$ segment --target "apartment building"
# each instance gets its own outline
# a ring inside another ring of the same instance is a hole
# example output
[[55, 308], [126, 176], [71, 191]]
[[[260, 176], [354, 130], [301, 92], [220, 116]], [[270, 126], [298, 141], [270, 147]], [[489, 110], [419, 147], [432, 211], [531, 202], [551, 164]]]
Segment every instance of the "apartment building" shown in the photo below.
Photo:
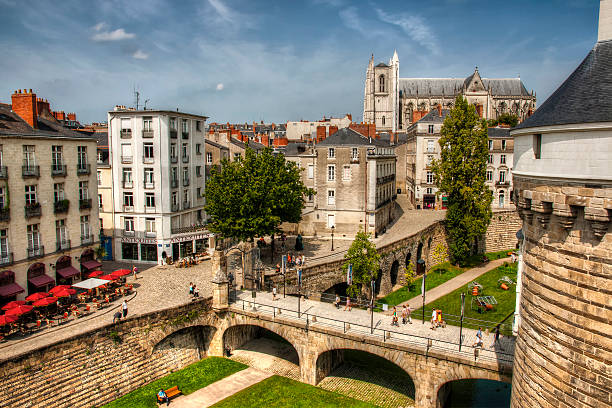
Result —
[[108, 113], [108, 135], [112, 176], [115, 259], [138, 262], [158, 262], [163, 258], [171, 257], [175, 260], [192, 254], [206, 252], [211, 235], [205, 228], [204, 202], [205, 174], [205, 122], [208, 117], [175, 111], [153, 110], [135, 110], [119, 106]]
[[492, 128], [488, 128], [488, 142], [489, 154], [486, 173], [486, 183], [494, 194], [492, 205], [493, 209], [516, 208], [512, 202], [512, 192], [513, 190], [512, 177], [514, 141], [510, 134], [510, 128], [505, 128], [496, 127]]
[[99, 225], [95, 156], [97, 139], [65, 128], [51, 114], [48, 102], [37, 98], [33, 91], [19, 90], [12, 94], [12, 105], [0, 104], [0, 303], [23, 298], [34, 292], [45, 291], [57, 284], [69, 284], [79, 280], [87, 273], [101, 265], [95, 260], [94, 247], [99, 241]]

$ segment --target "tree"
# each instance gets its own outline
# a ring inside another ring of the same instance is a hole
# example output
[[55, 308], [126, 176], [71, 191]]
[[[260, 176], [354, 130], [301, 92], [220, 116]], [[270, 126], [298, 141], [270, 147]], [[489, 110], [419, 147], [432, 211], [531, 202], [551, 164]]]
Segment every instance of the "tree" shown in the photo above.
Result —
[[300, 178], [300, 170], [294, 162], [286, 161], [284, 156], [280, 154], [275, 155], [269, 147], [258, 153], [247, 146], [244, 158], [238, 158], [233, 161], [224, 160], [220, 171], [213, 168], [210, 178], [207, 182], [205, 192], [206, 203], [205, 210], [210, 217], [208, 229], [226, 238], [230, 238], [245, 242], [251, 242], [257, 237], [274, 234], [283, 222], [296, 223], [300, 221], [305, 203], [305, 196], [315, 192], [311, 189], [306, 188]]
[[488, 119], [487, 123], [489, 127], [494, 127], [500, 124], [507, 125], [511, 127], [516, 127], [518, 124], [518, 116], [514, 114], [508, 113], [503, 113], [496, 119]]
[[[446, 247], [441, 243], [439, 243], [434, 249], [432, 252], [431, 256], [433, 261], [434, 261], [434, 265], [438, 265], [446, 261], [448, 256], [448, 252]], [[443, 268], [439, 267], [437, 269], [439, 273], [440, 274], [441, 274]]]
[[486, 183], [486, 171], [488, 155], [487, 123], [479, 117], [474, 106], [468, 104], [460, 94], [456, 99], [454, 107], [444, 121], [439, 142], [441, 149], [441, 158], [433, 162], [432, 166], [435, 182], [439, 190], [447, 194], [448, 200], [448, 207], [445, 224], [449, 235], [449, 253], [451, 262], [460, 263], [468, 258], [473, 242], [485, 233], [492, 215], [491, 206], [493, 195]]
[[374, 243], [370, 241], [371, 235], [360, 230], [357, 234], [353, 242], [344, 257], [345, 261], [341, 269], [346, 273], [350, 263], [352, 266], [352, 284], [348, 287], [347, 292], [350, 296], [358, 296], [360, 293], [360, 287], [370, 287], [370, 282], [378, 277], [380, 255], [377, 251]]
[[404, 269], [404, 273], [406, 286], [409, 290], [410, 289], [414, 286], [415, 276], [416, 278], [415, 265], [414, 263], [411, 259], [408, 264]]

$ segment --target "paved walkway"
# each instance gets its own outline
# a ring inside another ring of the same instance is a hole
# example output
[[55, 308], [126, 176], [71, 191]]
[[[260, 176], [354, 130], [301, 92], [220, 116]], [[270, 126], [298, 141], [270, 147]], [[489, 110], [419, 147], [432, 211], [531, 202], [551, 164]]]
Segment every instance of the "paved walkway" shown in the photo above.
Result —
[[[494, 269], [508, 261], [507, 257], [488, 262], [482, 266], [470, 269], [440, 285], [437, 286], [425, 292], [425, 300], [427, 304], [434, 301], [475, 280], [485, 273]], [[422, 307], [422, 294], [415, 297], [398, 305], [399, 308], [405, 304], [409, 305], [414, 310]]]
[[201, 408], [208, 407], [273, 375], [253, 368], [247, 368], [220, 380], [188, 395], [180, 396], [176, 398], [171, 402], [170, 406], [178, 408]]

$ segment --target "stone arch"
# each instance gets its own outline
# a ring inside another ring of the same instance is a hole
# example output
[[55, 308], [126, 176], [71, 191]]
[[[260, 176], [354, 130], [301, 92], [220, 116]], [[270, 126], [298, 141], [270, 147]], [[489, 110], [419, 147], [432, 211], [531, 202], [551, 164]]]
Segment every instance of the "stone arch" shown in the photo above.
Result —
[[191, 349], [194, 358], [200, 359], [205, 357], [208, 353], [209, 347], [218, 328], [210, 325], [195, 325], [179, 329], [167, 335], [152, 346], [151, 355], [160, 354], [173, 354], [179, 351], [184, 354], [185, 349]]
[[232, 350], [243, 345], [249, 341], [260, 337], [267, 332], [271, 333], [275, 336], [279, 337], [292, 346], [298, 356], [300, 355], [298, 347], [284, 334], [282, 334], [270, 327], [266, 327], [263, 325], [256, 324], [253, 322], [246, 322], [240, 324], [232, 325], [226, 328], [222, 333], [223, 349], [228, 348]]
[[[436, 406], [440, 407], [444, 407], [453, 394], [453, 390], [461, 390], [464, 395], [468, 398], [474, 398], [470, 401], [464, 401], [468, 404], [470, 403], [475, 404], [482, 401], [483, 404], [492, 404], [493, 393], [505, 390], [505, 396], [501, 395], [501, 399], [506, 400], [499, 405], [497, 404], [494, 406], [510, 406], [510, 402], [511, 386], [510, 381], [504, 381], [500, 378], [496, 379], [486, 378], [475, 378], [458, 378], [449, 380], [440, 384], [435, 391]], [[475, 379], [482, 381], [481, 385], [486, 392], [473, 388]], [[474, 392], [465, 391], [468, 387]], [[497, 390], [495, 384], [499, 387]]]
[[383, 276], [383, 270], [381, 269], [379, 269], [377, 276], [375, 280], [375, 292], [376, 294], [380, 293], [381, 289], [382, 280]]
[[412, 254], [411, 251], [408, 251], [405, 259], [405, 267], [409, 267], [411, 259]]
[[337, 294], [341, 296], [346, 296], [346, 291], [348, 287], [348, 284], [345, 279], [334, 284], [327, 289], [323, 291], [323, 293], [328, 295], [320, 300], [325, 301], [332, 301], [330, 296]]
[[416, 258], [418, 262], [418, 260], [422, 259], [423, 244], [421, 241], [418, 245]]
[[399, 263], [397, 260], [394, 260], [391, 266], [390, 273], [390, 279], [391, 285], [392, 287], [396, 285], [398, 281]]

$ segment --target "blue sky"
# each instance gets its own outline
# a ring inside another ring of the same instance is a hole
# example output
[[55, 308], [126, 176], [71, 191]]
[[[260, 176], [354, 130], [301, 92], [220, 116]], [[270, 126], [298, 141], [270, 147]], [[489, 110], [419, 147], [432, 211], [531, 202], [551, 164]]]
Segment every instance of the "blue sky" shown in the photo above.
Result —
[[303, 1], [205, 0], [192, 1], [148, 0], [50, 1], [0, 0], [0, 74], [0, 102], [10, 103], [10, 95], [15, 89], [31, 88], [51, 102], [52, 109], [76, 112], [80, 122], [104, 121], [108, 110], [117, 104], [133, 105], [133, 86], [137, 87], [151, 108], [181, 110], [210, 116], [210, 121], [222, 122], [310, 120], [352, 112], [354, 120], [361, 120], [365, 70], [372, 52], [376, 61], [387, 61], [396, 48], [399, 56], [401, 77], [466, 77], [478, 66], [483, 77], [521, 77], [528, 89], [535, 89], [540, 105], [580, 62], [596, 42], [599, 0], [474, 1], [470, 0], [392, 1], [307, 0]]

